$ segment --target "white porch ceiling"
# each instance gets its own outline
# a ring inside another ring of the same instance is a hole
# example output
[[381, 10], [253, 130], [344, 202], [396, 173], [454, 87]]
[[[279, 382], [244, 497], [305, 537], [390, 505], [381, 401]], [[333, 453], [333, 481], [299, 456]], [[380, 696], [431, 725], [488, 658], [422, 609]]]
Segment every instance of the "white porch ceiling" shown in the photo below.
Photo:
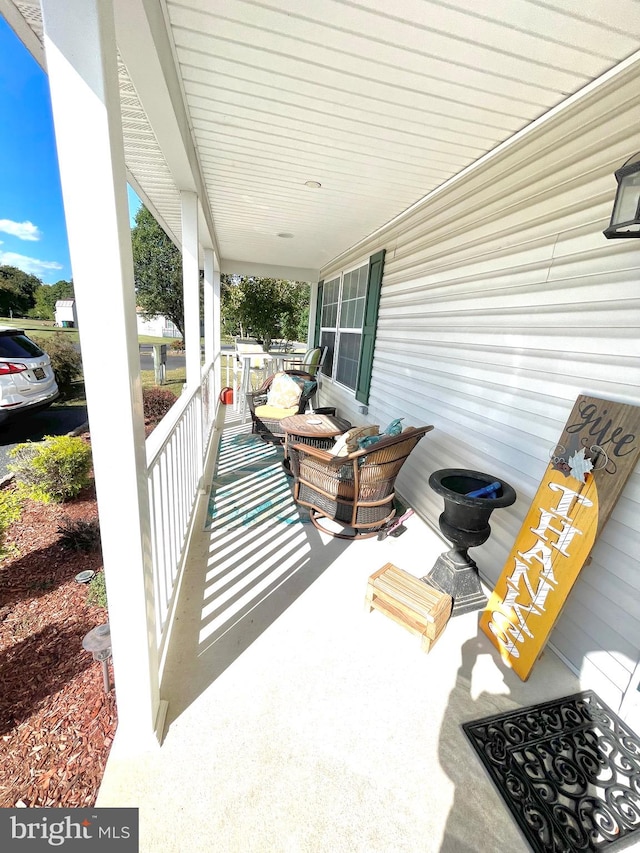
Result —
[[[214, 240], [225, 268], [242, 272], [243, 263], [318, 269], [640, 48], [640, 2], [633, 0], [487, 0], [481, 5], [475, 0], [287, 0], [165, 0], [127, 0], [130, 4], [162, 11], [169, 36], [166, 46], [155, 42], [160, 58], [175, 68], [188, 127], [215, 228]], [[144, 95], [125, 50], [120, 70], [126, 158], [132, 180], [179, 239], [179, 201], [172, 159], [161, 154], [159, 121], [146, 108]], [[38, 30], [30, 0], [0, 0], [0, 10], [9, 3], [24, 13], [31, 29]], [[307, 180], [323, 184], [318, 190], [304, 185]]]

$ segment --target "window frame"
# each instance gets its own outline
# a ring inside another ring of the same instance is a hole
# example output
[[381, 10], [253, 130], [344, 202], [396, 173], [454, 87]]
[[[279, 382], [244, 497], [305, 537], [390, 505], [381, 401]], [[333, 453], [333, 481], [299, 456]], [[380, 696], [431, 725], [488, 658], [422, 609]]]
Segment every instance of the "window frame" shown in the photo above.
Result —
[[[378, 317], [380, 296], [384, 266], [385, 249], [373, 255], [366, 261], [361, 260], [342, 270], [336, 271], [330, 278], [319, 281], [314, 329], [314, 342], [316, 346], [323, 346], [322, 339], [323, 333], [333, 334], [334, 338], [331, 357], [325, 361], [322, 371], [324, 376], [354, 395], [361, 402], [368, 402]], [[345, 278], [355, 270], [367, 269], [364, 295], [355, 297], [364, 299], [362, 310], [362, 323], [359, 327], [340, 325], [344, 299]], [[340, 348], [340, 335], [359, 334], [359, 341], [356, 374], [353, 387], [337, 379]], [[323, 325], [323, 317], [327, 287], [335, 282], [339, 281], [335, 322], [334, 326]]]

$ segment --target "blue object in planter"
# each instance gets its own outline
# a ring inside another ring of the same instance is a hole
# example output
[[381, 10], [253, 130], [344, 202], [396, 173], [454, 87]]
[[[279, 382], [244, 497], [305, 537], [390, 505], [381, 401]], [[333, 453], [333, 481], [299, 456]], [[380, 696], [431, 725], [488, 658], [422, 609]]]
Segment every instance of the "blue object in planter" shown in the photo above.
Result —
[[479, 489], [466, 493], [465, 497], [478, 498], [494, 498], [497, 491], [501, 488], [501, 484], [499, 482], [495, 481]]

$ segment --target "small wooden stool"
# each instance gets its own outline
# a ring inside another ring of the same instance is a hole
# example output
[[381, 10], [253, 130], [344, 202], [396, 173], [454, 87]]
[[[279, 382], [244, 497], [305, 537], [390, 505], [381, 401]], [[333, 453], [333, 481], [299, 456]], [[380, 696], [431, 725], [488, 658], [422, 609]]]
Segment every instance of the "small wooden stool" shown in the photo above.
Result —
[[428, 652], [443, 631], [451, 614], [453, 600], [450, 596], [435, 589], [427, 583], [388, 563], [369, 577], [365, 602], [370, 613], [374, 608], [385, 614], [411, 632], [420, 636], [422, 650]]

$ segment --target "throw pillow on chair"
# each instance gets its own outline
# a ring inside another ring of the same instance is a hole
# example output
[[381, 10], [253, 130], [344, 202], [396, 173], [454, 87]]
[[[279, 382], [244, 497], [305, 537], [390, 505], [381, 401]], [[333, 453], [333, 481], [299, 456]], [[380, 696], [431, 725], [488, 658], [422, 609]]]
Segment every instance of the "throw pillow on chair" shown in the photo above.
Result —
[[358, 438], [364, 436], [375, 435], [379, 432], [379, 425], [367, 425], [369, 426], [354, 427], [349, 430], [337, 438], [333, 447], [330, 452], [336, 456], [345, 456], [358, 450]]
[[287, 409], [298, 406], [303, 389], [293, 378], [284, 373], [278, 373], [274, 377], [267, 395], [267, 405], [281, 409]]

